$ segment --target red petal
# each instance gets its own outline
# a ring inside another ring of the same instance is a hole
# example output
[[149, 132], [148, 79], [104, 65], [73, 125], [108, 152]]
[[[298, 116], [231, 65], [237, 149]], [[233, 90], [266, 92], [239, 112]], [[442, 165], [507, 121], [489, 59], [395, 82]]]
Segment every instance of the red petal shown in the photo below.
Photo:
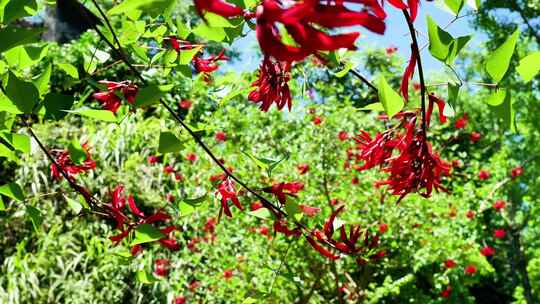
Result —
[[412, 79], [414, 72], [417, 58], [416, 53], [412, 45], [411, 46], [411, 51], [412, 49], [410, 60], [408, 65], [404, 73], [402, 80], [401, 87], [401, 91], [402, 95], [407, 102], [409, 99], [408, 91], [409, 87], [409, 80]]
[[314, 249], [318, 251], [319, 253], [328, 258], [331, 260], [335, 260], [339, 259], [339, 256], [335, 255], [325, 248], [315, 241], [315, 240], [308, 236], [306, 236], [306, 239]]
[[336, 217], [338, 213], [339, 213], [343, 210], [345, 206], [343, 205], [334, 211], [325, 223], [324, 226], [324, 232], [325, 234], [329, 239], [332, 238], [332, 237], [334, 230], [333, 224]]
[[140, 218], [144, 218], [145, 217], [144, 213], [140, 211], [136, 205], [135, 201], [133, 197], [134, 196], [129, 196], [128, 199], [128, 204], [130, 209], [133, 214]]
[[[407, 5], [400, 0], [388, 0], [389, 3], [396, 8], [401, 9], [406, 9], [407, 7]], [[409, 3], [411, 2], [410, 0]]]
[[408, 0], [408, 3], [410, 11], [411, 18], [413, 22], [414, 22], [417, 16], [419, 4], [419, 0]]

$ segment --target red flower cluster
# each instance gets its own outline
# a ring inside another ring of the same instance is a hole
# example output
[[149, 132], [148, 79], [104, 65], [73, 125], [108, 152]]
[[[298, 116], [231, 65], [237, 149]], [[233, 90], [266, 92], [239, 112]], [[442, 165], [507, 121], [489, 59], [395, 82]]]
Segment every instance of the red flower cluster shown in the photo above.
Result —
[[215, 133], [215, 137], [216, 141], [223, 142], [227, 140], [227, 134], [221, 131], [219, 131]]
[[468, 123], [468, 115], [466, 112], [462, 117], [458, 118], [455, 122], [455, 128], [458, 129], [462, 129], [466, 127]]
[[198, 56], [197, 56], [193, 58], [193, 63], [195, 70], [199, 73], [210, 73], [216, 71], [219, 67], [217, 63], [219, 61], [226, 61], [230, 58], [224, 55], [225, 50], [222, 50], [218, 55], [213, 55], [207, 58], [202, 58]]
[[[131, 232], [135, 230], [141, 225], [145, 224], [150, 225], [155, 225], [159, 223], [165, 222], [171, 219], [169, 215], [160, 210], [150, 216], [146, 216], [137, 206], [134, 199], [131, 195], [127, 197], [122, 196], [124, 189], [123, 185], [118, 185], [113, 192], [110, 203], [106, 205], [109, 216], [116, 221], [116, 229], [120, 230], [120, 234], [116, 235], [110, 237], [110, 240], [117, 244], [125, 238], [128, 237]], [[179, 250], [180, 247], [176, 240], [167, 236], [177, 228], [172, 225], [159, 229], [159, 231], [165, 236], [159, 240], [159, 243], [171, 250]], [[139, 244], [132, 247], [132, 254], [135, 255], [142, 250], [142, 245]], [[132, 214], [137, 218], [134, 220], [125, 213], [126, 201]]]
[[[264, 56], [271, 56], [277, 60], [290, 62], [299, 61], [312, 54], [318, 55], [318, 51], [332, 51], [342, 48], [355, 49], [354, 42], [361, 35], [357, 32], [333, 35], [329, 35], [315, 26], [316, 25], [320, 28], [332, 29], [341, 27], [362, 26], [376, 33], [383, 34], [385, 30], [385, 24], [383, 19], [387, 16], [376, 1], [359, 1], [355, 0], [329, 1], [309, 0], [293, 2], [289, 2], [285, 5], [285, 1], [275, 0], [264, 0], [257, 8], [256, 18], [257, 22], [257, 37]], [[278, 25], [283, 25], [298, 46], [287, 45], [283, 42]], [[345, 3], [355, 4], [360, 3], [364, 5], [362, 11], [353, 11], [345, 7]]]
[[506, 206], [506, 202], [503, 200], [498, 200], [493, 204], [493, 208], [497, 211], [499, 211], [505, 208]]
[[248, 99], [255, 103], [261, 103], [260, 108], [264, 112], [268, 111], [271, 106], [274, 102], [280, 111], [286, 104], [290, 111], [293, 104], [288, 83], [290, 79], [290, 63], [286, 62], [275, 61], [266, 56], [265, 57], [262, 62], [259, 72], [258, 79], [251, 86], [257, 88], [249, 93]]
[[228, 201], [230, 200], [235, 206], [241, 210], [244, 209], [239, 200], [237, 196], [236, 190], [233, 181], [229, 179], [224, 179], [219, 185], [216, 194], [219, 194], [221, 198], [221, 208], [228, 217], [233, 217], [229, 207]]
[[486, 247], [481, 248], [480, 252], [483, 256], [487, 256], [485, 257], [491, 256], [495, 254], [495, 249], [493, 247], [489, 246], [484, 246]]
[[[417, 124], [417, 112], [399, 112], [395, 117], [401, 120], [399, 125], [382, 133], [378, 133], [373, 139], [365, 130], [355, 137], [359, 153], [355, 155], [356, 160], [364, 162], [362, 166], [357, 167], [358, 172], [378, 166], [390, 174], [387, 180], [377, 182], [375, 186], [387, 185], [394, 195], [400, 195], [398, 202], [411, 192], [416, 192], [425, 197], [430, 197], [433, 190], [440, 191], [447, 191], [441, 184], [442, 175], [449, 175], [451, 168], [450, 164], [440, 159], [439, 155], [433, 152], [422, 128], [422, 123]], [[428, 123], [435, 103], [439, 105], [440, 122], [444, 122], [445, 118], [442, 114], [444, 106], [442, 100], [430, 98], [430, 105], [426, 114], [426, 119]], [[396, 149], [400, 154], [393, 155]]]
[[278, 200], [281, 204], [285, 204], [287, 196], [291, 196], [296, 197], [296, 194], [304, 188], [304, 184], [300, 182], [296, 182], [288, 183], [280, 182], [282, 183], [276, 183], [269, 187], [264, 188], [263, 191], [275, 195]]
[[491, 175], [490, 174], [489, 172], [485, 170], [481, 170], [478, 174], [478, 178], [483, 181], [484, 180], [485, 180], [489, 179]]
[[51, 150], [50, 152], [53, 157], [60, 168], [58, 168], [55, 164], [51, 164], [50, 168], [51, 172], [51, 177], [56, 180], [61, 180], [62, 176], [61, 171], [64, 171], [68, 176], [70, 178], [77, 174], [95, 169], [96, 167], [96, 163], [91, 157], [88, 146], [85, 142], [82, 146], [86, 153], [86, 159], [80, 164], [75, 164], [71, 159], [70, 154], [68, 150]]
[[506, 234], [506, 231], [503, 229], [495, 229], [493, 234], [494, 238], [505, 238]]
[[136, 96], [138, 92], [138, 87], [130, 81], [115, 82], [109, 81], [99, 81], [99, 83], [107, 85], [107, 91], [103, 92], [98, 92], [93, 94], [93, 98], [99, 101], [104, 109], [112, 112], [116, 113], [121, 105], [122, 101], [118, 94], [120, 92], [128, 103], [133, 104], [135, 100]]
[[[367, 230], [362, 231], [360, 226], [356, 225], [351, 225], [348, 234], [344, 225], [339, 227], [339, 239], [334, 238], [334, 221], [337, 216], [345, 207], [341, 206], [332, 213], [325, 223], [322, 231], [315, 229], [306, 238], [309, 244], [317, 251], [324, 256], [332, 260], [339, 259], [339, 255], [334, 253], [333, 251], [350, 255], [356, 255], [367, 252], [367, 249], [372, 249], [378, 246], [379, 242], [378, 236], [369, 234]], [[358, 243], [364, 233], [363, 243], [362, 241], [359, 245]], [[358, 263], [364, 262], [363, 258], [359, 258]], [[377, 253], [371, 257], [376, 257]]]
[[155, 265], [154, 272], [157, 276], [164, 277], [165, 277], [168, 275], [169, 271], [170, 261], [167, 259], [156, 259], [155, 261]]

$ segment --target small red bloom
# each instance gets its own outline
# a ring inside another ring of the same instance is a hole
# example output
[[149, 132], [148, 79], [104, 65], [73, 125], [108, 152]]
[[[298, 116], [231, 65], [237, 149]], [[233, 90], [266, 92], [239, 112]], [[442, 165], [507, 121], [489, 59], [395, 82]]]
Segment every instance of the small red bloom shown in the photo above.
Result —
[[200, 282], [196, 280], [192, 280], [189, 285], [188, 288], [193, 292], [201, 286]]
[[475, 212], [471, 210], [468, 210], [466, 214], [466, 217], [469, 219], [473, 219], [475, 216]]
[[205, 12], [210, 12], [219, 15], [223, 17], [231, 17], [240, 16], [243, 14], [243, 10], [239, 7], [222, 0], [194, 0], [195, 7], [199, 15], [199, 16], [203, 17]]
[[464, 272], [465, 274], [472, 275], [476, 273], [477, 271], [477, 269], [475, 265], [474, 264], [470, 264], [465, 267]]
[[494, 232], [494, 238], [505, 238], [506, 234], [506, 231], [503, 229], [495, 229]]
[[483, 181], [484, 180], [486, 180], [490, 178], [490, 174], [489, 172], [485, 170], [481, 170], [478, 174], [478, 178]]
[[413, 88], [415, 92], [416, 90], [416, 92], [421, 90], [421, 84], [416, 82], [414, 83], [413, 84]]
[[388, 47], [384, 50], [386, 51], [386, 55], [390, 56], [397, 52], [398, 48], [396, 47]]
[[484, 246], [486, 247], [481, 248], [480, 252], [483, 256], [487, 256], [485, 257], [491, 256], [495, 254], [495, 250], [494, 248], [489, 246]]
[[174, 304], [186, 304], [186, 298], [182, 296], [177, 296], [174, 300]]
[[464, 115], [456, 120], [454, 125], [456, 129], [462, 129], [466, 127], [468, 123], [468, 115], [466, 112]]
[[176, 173], [175, 176], [175, 180], [178, 181], [182, 181], [184, 178], [182, 174], [178, 173]]
[[321, 209], [317, 207], [313, 207], [301, 204], [299, 206], [302, 212], [308, 216], [312, 217], [319, 213], [321, 210]]
[[70, 154], [68, 150], [51, 150], [50, 152], [59, 168], [55, 164], [51, 164], [50, 169], [51, 173], [51, 177], [56, 180], [61, 180], [63, 176], [60, 171], [64, 171], [71, 180], [75, 175], [92, 170], [96, 169], [96, 162], [92, 160], [91, 156], [89, 152], [89, 148], [87, 144], [83, 144], [82, 147], [86, 154], [86, 158], [83, 162], [79, 164], [75, 164], [72, 160]]
[[296, 194], [304, 188], [304, 184], [300, 182], [285, 183], [283, 182], [281, 183], [276, 183], [269, 187], [263, 189], [263, 191], [267, 193], [271, 193], [275, 195], [281, 204], [285, 204], [286, 200], [286, 196], [291, 196], [296, 197]]
[[219, 131], [215, 133], [215, 137], [216, 141], [221, 142], [223, 142], [227, 140], [227, 136], [226, 133]]
[[231, 279], [233, 276], [233, 269], [225, 269], [223, 273], [223, 277], [227, 280]]
[[204, 59], [198, 56], [194, 57], [192, 61], [196, 71], [199, 73], [210, 73], [216, 71], [219, 67], [218, 62], [221, 61], [226, 61], [230, 59], [224, 54], [225, 50], [222, 50], [219, 54], [214, 56], [214, 55]]
[[156, 259], [154, 273], [158, 276], [164, 277], [168, 275], [170, 262], [168, 259]]
[[384, 223], [380, 223], [382, 224], [379, 224], [378, 229], [381, 234], [384, 234], [388, 229], [388, 224]]
[[281, 219], [274, 221], [273, 227], [276, 233], [281, 233], [288, 237], [292, 236], [295, 237], [299, 237], [302, 233], [302, 232], [299, 227], [297, 227], [293, 229], [288, 228], [287, 221], [282, 219]]
[[315, 116], [313, 119], [313, 123], [316, 125], [320, 125], [322, 122], [322, 118], [318, 116]]
[[212, 235], [215, 231], [215, 227], [217, 223], [217, 220], [214, 218], [208, 218], [204, 226], [204, 231], [207, 233], [211, 233]]
[[475, 131], [470, 134], [470, 138], [471, 142], [475, 143], [479, 141], [481, 138], [481, 134], [478, 132]]
[[507, 203], [503, 200], [498, 200], [493, 204], [493, 208], [497, 211], [499, 211], [505, 208], [506, 204]]
[[447, 286], [445, 290], [443, 290], [440, 294], [441, 297], [445, 298], [449, 298], [451, 294], [452, 290], [452, 288], [449, 284], [449, 286]]
[[516, 167], [511, 170], [511, 177], [514, 179], [522, 175], [524, 171], [523, 167], [519, 166]]
[[107, 85], [107, 91], [103, 92], [98, 92], [93, 94], [93, 98], [99, 101], [102, 105], [104, 109], [116, 113], [118, 109], [121, 105], [121, 98], [117, 94], [117, 92], [122, 94], [128, 103], [133, 104], [135, 100], [136, 96], [138, 92], [138, 87], [134, 84], [129, 81], [116, 82], [106, 81], [101, 80], [99, 83]]
[[357, 177], [353, 177], [351, 181], [351, 184], [356, 185], [359, 183], [359, 179]]
[[198, 159], [197, 155], [193, 153], [190, 153], [186, 155], [186, 160], [193, 162], [194, 162]]
[[268, 111], [271, 106], [274, 102], [280, 111], [287, 105], [290, 112], [292, 105], [292, 99], [288, 83], [290, 79], [290, 64], [286, 62], [273, 61], [269, 57], [265, 57], [260, 67], [258, 78], [251, 86], [257, 88], [249, 93], [248, 98], [251, 101], [255, 103], [261, 103], [260, 108], [264, 112]]
[[338, 199], [331, 199], [330, 204], [333, 206], [335, 206], [339, 204], [339, 203]]
[[256, 202], [252, 202], [250, 208], [253, 211], [257, 210], [261, 208], [263, 208], [263, 204], [259, 201], [254, 201]]
[[340, 141], [344, 141], [348, 139], [349, 137], [348, 133], [345, 131], [341, 131], [338, 133], [338, 137]]
[[297, 167], [297, 168], [299, 172], [299, 174], [303, 175], [304, 174], [308, 172], [309, 170], [309, 165], [307, 164], [299, 164]]
[[170, 193], [167, 193], [166, 198], [167, 201], [171, 203], [173, 203], [175, 199], [174, 195]]
[[454, 260], [450, 259], [447, 259], [444, 263], [445, 268], [450, 269], [454, 268], [457, 264]]
[[[407, 101], [409, 100], [409, 82], [413, 77], [416, 65], [416, 58], [417, 60], [416, 51], [411, 44], [411, 54], [410, 58], [409, 63], [406, 68], [402, 77], [401, 88], [400, 86], [401, 93], [404, 99]], [[387, 53], [388, 55], [388, 50]]]
[[156, 164], [159, 160], [160, 159], [156, 156], [152, 155], [148, 157], [147, 160], [150, 165]]
[[453, 160], [452, 163], [452, 167], [459, 168], [463, 167], [463, 163], [462, 161], [458, 159], [459, 160]]
[[244, 209], [239, 200], [237, 196], [236, 190], [233, 181], [229, 179], [226, 179], [220, 184], [216, 193], [221, 196], [221, 207], [227, 216], [232, 217], [232, 214], [229, 207], [228, 201], [230, 200], [235, 206], [241, 210]]
[[171, 174], [175, 172], [174, 167], [170, 165], [166, 165], [163, 170], [165, 172], [163, 173], [170, 174]]
[[179, 104], [179, 106], [183, 109], [188, 109], [192, 106], [192, 102], [189, 100], [182, 100]]

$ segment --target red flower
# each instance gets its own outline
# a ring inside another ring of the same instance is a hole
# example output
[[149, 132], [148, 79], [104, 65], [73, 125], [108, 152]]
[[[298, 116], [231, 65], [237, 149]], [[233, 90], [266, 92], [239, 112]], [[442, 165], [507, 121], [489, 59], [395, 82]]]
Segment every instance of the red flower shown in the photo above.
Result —
[[470, 135], [470, 140], [474, 143], [478, 142], [481, 138], [481, 134], [478, 132], [472, 132]]
[[173, 194], [169, 193], [167, 193], [166, 198], [167, 201], [171, 203], [174, 202], [175, 198]]
[[415, 83], [417, 82], [413, 83], [413, 90], [416, 91], [420, 91], [421, 89], [421, 84], [419, 83]]
[[189, 100], [182, 100], [179, 104], [180, 107], [184, 109], [188, 109], [192, 106], [192, 102]]
[[297, 168], [299, 172], [299, 174], [303, 175], [304, 174], [308, 172], [309, 170], [309, 165], [307, 164], [299, 164], [297, 167]]
[[148, 157], [147, 160], [150, 165], [156, 164], [159, 160], [160, 159], [156, 156], [152, 155]]
[[462, 129], [466, 127], [468, 123], [468, 115], [466, 112], [464, 115], [455, 121], [455, 128], [458, 129]]
[[219, 131], [215, 133], [215, 137], [216, 141], [223, 142], [227, 140], [227, 137], [226, 133]]
[[233, 269], [225, 269], [223, 273], [223, 277], [227, 280], [231, 279], [233, 275]]
[[96, 169], [96, 162], [92, 159], [90, 154], [88, 145], [86, 143], [81, 146], [86, 153], [86, 157], [83, 162], [79, 164], [75, 164], [72, 160], [70, 154], [68, 150], [51, 150], [50, 152], [59, 168], [55, 164], [51, 164], [50, 169], [51, 173], [51, 177], [56, 180], [61, 180], [63, 176], [60, 171], [64, 171], [71, 180], [74, 175], [88, 171]]
[[[309, 55], [316, 54], [320, 51], [332, 51], [342, 48], [355, 49], [354, 43], [360, 34], [356, 32], [342, 34], [330, 35], [312, 25], [317, 24], [320, 29], [329, 29], [360, 25], [380, 34], [384, 33], [385, 25], [382, 19], [385, 15], [377, 1], [362, 1], [365, 5], [362, 11], [352, 11], [343, 4], [348, 3], [354, 4], [357, 0], [348, 0], [332, 2], [323, 2], [316, 0], [309, 0], [298, 2], [291, 2], [288, 7], [284, 7], [283, 2], [278, 0], [264, 0], [257, 10], [257, 37], [264, 56], [271, 56], [277, 60], [290, 62], [302, 60]], [[295, 41], [298, 46], [285, 45], [282, 41], [278, 25], [283, 25]], [[370, 9], [379, 16], [374, 15], [367, 10]]]
[[196, 280], [192, 280], [189, 285], [188, 287], [192, 292], [199, 288], [200, 286], [200, 282]]
[[330, 205], [335, 206], [339, 204], [339, 203], [338, 199], [331, 199], [330, 204]]
[[302, 212], [308, 216], [312, 217], [319, 213], [321, 210], [321, 209], [317, 207], [313, 207], [301, 204], [299, 206]]
[[466, 214], [466, 217], [469, 219], [473, 219], [475, 216], [475, 212], [471, 210], [468, 210]]
[[353, 177], [351, 181], [351, 184], [356, 185], [359, 183], [359, 179], [357, 177]]
[[214, 55], [204, 59], [198, 56], [194, 57], [192, 61], [195, 69], [198, 73], [210, 73], [216, 71], [219, 67], [217, 63], [219, 61], [226, 61], [230, 59], [224, 54], [225, 50], [223, 50], [216, 56], [214, 56]]
[[217, 220], [214, 218], [208, 218], [204, 226], [204, 231], [207, 233], [213, 234], [215, 231], [215, 227], [217, 223]]
[[194, 162], [198, 159], [197, 155], [193, 153], [190, 153], [186, 155], [186, 160], [193, 162]]
[[344, 141], [348, 139], [349, 137], [348, 133], [345, 131], [341, 131], [338, 133], [338, 137], [340, 141]]
[[284, 62], [274, 61], [265, 55], [260, 68], [258, 78], [251, 86], [257, 88], [250, 92], [248, 96], [249, 100], [255, 103], [261, 103], [260, 108], [264, 112], [268, 111], [271, 105], [275, 103], [279, 110], [282, 110], [286, 104], [290, 112], [292, 105], [292, 99], [288, 83], [290, 79], [290, 63]]
[[380, 223], [382, 224], [379, 224], [378, 229], [381, 234], [384, 234], [388, 229], [388, 224], [384, 223]]
[[178, 181], [182, 181], [184, 178], [182, 174], [178, 173], [176, 173], [175, 176], [175, 180]]
[[453, 160], [452, 163], [452, 167], [459, 168], [463, 167], [463, 163], [462, 161], [458, 159], [459, 160]]
[[386, 51], [386, 55], [390, 56], [397, 52], [398, 48], [393, 46], [394, 47], [388, 47], [384, 50]]
[[449, 298], [451, 294], [452, 290], [452, 288], [449, 284], [449, 286], [447, 286], [445, 290], [443, 290], [440, 294], [441, 297], [445, 298]]
[[133, 104], [135, 100], [136, 96], [138, 92], [138, 87], [134, 84], [129, 81], [116, 82], [106, 81], [99, 81], [99, 83], [107, 85], [107, 91], [103, 92], [98, 92], [93, 94], [93, 98], [99, 101], [102, 105], [104, 109], [116, 113], [118, 109], [121, 105], [121, 101], [120, 97], [116, 93], [118, 92], [122, 94], [128, 103]]
[[299, 237], [302, 233], [301, 229], [298, 227], [291, 229], [288, 228], [287, 221], [282, 219], [279, 219], [274, 222], [273, 226], [276, 233], [281, 233], [288, 237], [292, 236], [295, 237]]
[[221, 208], [227, 216], [232, 217], [232, 214], [229, 207], [228, 201], [230, 200], [235, 206], [241, 210], [245, 208], [240, 204], [233, 181], [229, 179], [226, 179], [219, 185], [217, 193], [221, 196]]
[[194, 0], [195, 7], [199, 15], [200, 15], [202, 18], [205, 12], [210, 12], [219, 15], [223, 17], [232, 17], [239, 16], [243, 15], [243, 10], [239, 7], [222, 0]]
[[170, 174], [171, 174], [175, 172], [175, 171], [174, 167], [170, 165], [166, 165], [163, 170], [165, 172], [163, 173]]
[[506, 204], [507, 203], [503, 200], [498, 200], [493, 204], [493, 208], [497, 211], [499, 211], [505, 208]]
[[491, 256], [495, 254], [495, 250], [494, 248], [489, 246], [484, 246], [486, 247], [481, 248], [480, 252], [483, 256], [487, 256], [485, 257]]
[[490, 174], [489, 172], [485, 170], [481, 170], [478, 174], [478, 178], [483, 181], [484, 180], [486, 180], [490, 178]]
[[164, 277], [168, 275], [170, 262], [168, 259], [156, 259], [154, 273], [158, 276]]
[[411, 54], [410, 58], [409, 63], [406, 68], [403, 75], [400, 89], [403, 97], [407, 102], [409, 99], [409, 80], [411, 80], [414, 74], [414, 72], [416, 65], [416, 58], [417, 60], [416, 52], [412, 45], [411, 46]]
[[505, 238], [506, 234], [506, 231], [503, 229], [495, 229], [494, 232], [494, 238]]
[[524, 171], [523, 167], [519, 166], [516, 167], [511, 170], [511, 177], [514, 179], [522, 175]]
[[253, 211], [257, 210], [263, 207], [263, 205], [260, 201], [256, 201], [252, 203], [251, 204], [250, 209]]
[[476, 273], [477, 271], [477, 269], [475, 265], [474, 264], [470, 264], [465, 267], [464, 272], [465, 274], [472, 275]]
[[177, 296], [174, 300], [174, 304], [186, 304], [186, 298], [182, 296]]
[[285, 183], [276, 183], [271, 186], [263, 189], [264, 192], [274, 194], [278, 200], [281, 204], [285, 204], [286, 200], [286, 196], [291, 196], [296, 197], [296, 193], [297, 193], [304, 188], [303, 183], [299, 182]]
[[444, 263], [445, 268], [450, 269], [454, 268], [457, 264], [454, 260], [450, 259], [447, 259]]
[[315, 116], [313, 119], [313, 123], [316, 125], [320, 125], [322, 122], [322, 118], [318, 116]]

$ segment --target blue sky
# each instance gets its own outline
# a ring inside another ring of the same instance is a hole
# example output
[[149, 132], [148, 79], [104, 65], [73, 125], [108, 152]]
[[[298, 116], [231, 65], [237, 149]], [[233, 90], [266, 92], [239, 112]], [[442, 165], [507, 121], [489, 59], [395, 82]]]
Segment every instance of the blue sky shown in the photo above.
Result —
[[[384, 36], [372, 33], [364, 29], [360, 29], [362, 35], [357, 41], [359, 50], [367, 46], [378, 47], [384, 48], [394, 46], [398, 48], [398, 53], [402, 56], [408, 59], [410, 55], [410, 39], [408, 30], [402, 12], [399, 10], [387, 5], [387, 9], [388, 17], [386, 21], [387, 25], [387, 30]], [[428, 14], [437, 22], [440, 27], [446, 26], [455, 16], [444, 9], [439, 5], [434, 2], [430, 2], [423, 1], [415, 24], [417, 29], [421, 34], [419, 37], [420, 48], [427, 43], [426, 14]], [[232, 47], [236, 50], [241, 52], [241, 59], [233, 64], [230, 68], [240, 71], [253, 71], [257, 69], [260, 60], [256, 52], [257, 44], [255, 36], [252, 31], [248, 36], [235, 42]], [[478, 45], [486, 40], [486, 36], [481, 33], [475, 32], [469, 23], [470, 17], [465, 17], [458, 20], [451, 25], [445, 30], [455, 37], [467, 35], [473, 35], [473, 39], [470, 43], [468, 47]], [[431, 57], [426, 47], [422, 52], [423, 63], [427, 71], [440, 70], [444, 67], [437, 60]], [[466, 15], [474, 11], [467, 6], [462, 11], [459, 15]]]

